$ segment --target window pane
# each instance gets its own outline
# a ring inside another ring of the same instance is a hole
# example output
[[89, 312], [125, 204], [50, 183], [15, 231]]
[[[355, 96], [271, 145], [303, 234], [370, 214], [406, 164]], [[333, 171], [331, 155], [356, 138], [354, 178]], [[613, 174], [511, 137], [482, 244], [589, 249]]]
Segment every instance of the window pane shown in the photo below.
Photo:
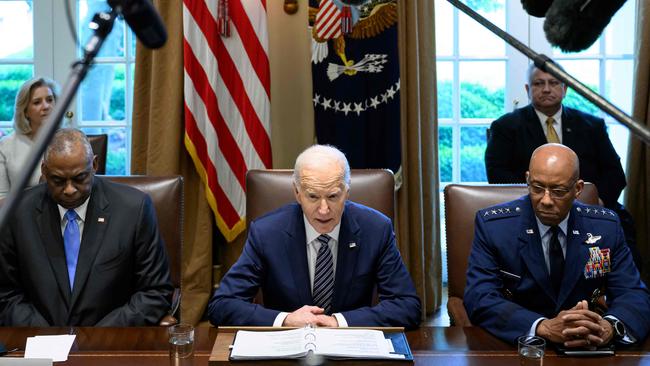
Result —
[[605, 29], [606, 41], [606, 50], [607, 54], [613, 54], [617, 55], [624, 54], [633, 54], [634, 50], [634, 43], [635, 37], [631, 36], [634, 29], [634, 24], [636, 19], [635, 10], [636, 1], [627, 1], [619, 11], [615, 14], [610, 23]]
[[439, 141], [438, 146], [440, 177], [440, 182], [452, 182], [452, 145], [453, 137], [452, 127], [446, 126], [440, 126], [439, 129]]
[[32, 77], [33, 73], [33, 65], [0, 65], [0, 122], [7, 121], [12, 121], [14, 112], [15, 97], [20, 87], [24, 82]]
[[0, 128], [0, 138], [1, 138], [10, 134], [13, 132], [13, 128]]
[[87, 134], [108, 134], [108, 142], [106, 168], [106, 175], [124, 175], [129, 174], [127, 163], [127, 141], [128, 143], [126, 127], [109, 127], [105, 128], [81, 128]]
[[6, 1], [0, 2], [0, 58], [12, 58], [29, 59], [33, 58], [33, 23], [32, 0], [28, 1]]
[[461, 142], [460, 173], [462, 182], [487, 182], [484, 160], [484, 154], [486, 146], [486, 130], [487, 126], [461, 127], [460, 134]]
[[[505, 56], [505, 42], [488, 30], [483, 26], [463, 13], [459, 11], [459, 50], [461, 56], [477, 56], [481, 57], [500, 56]], [[506, 18], [505, 5], [505, 0], [471, 0], [466, 1], [467, 5], [480, 14], [502, 29], [505, 29]]]
[[634, 65], [633, 60], [608, 60], [606, 64], [605, 80], [606, 80], [604, 95], [607, 99], [627, 113], [631, 115], [633, 95], [633, 83]]
[[124, 120], [126, 116], [125, 111], [125, 66], [122, 64], [99, 64], [94, 66], [82, 84], [80, 95], [82, 114], [81, 121], [99, 121]]
[[505, 72], [506, 65], [504, 61], [478, 61], [476, 62], [461, 62], [459, 71], [461, 84], [460, 85], [461, 118], [487, 118], [494, 119], [504, 114]]
[[[97, 12], [109, 10], [106, 0], [79, 0], [79, 28], [80, 42], [83, 47], [94, 32], [88, 28], [88, 25]], [[125, 43], [125, 23], [122, 19], [118, 18], [115, 22], [111, 32], [105, 41], [97, 57], [124, 57], [125, 53], [124, 47]]]
[[[562, 60], [560, 63], [568, 73], [594, 91], [599, 92], [599, 71], [600, 73], [599, 61], [595, 60]], [[601, 114], [600, 109], [570, 88], [569, 88], [566, 96], [563, 102], [564, 105], [577, 109], [583, 112], [597, 115]]]
[[453, 83], [453, 62], [443, 62], [437, 62], [436, 71], [437, 82], [438, 114], [438, 118], [452, 118], [453, 114], [453, 95], [452, 91]]
[[454, 30], [453, 29], [453, 7], [447, 0], [436, 0], [435, 5], [435, 22], [436, 44], [436, 56], [449, 56], [453, 55]]

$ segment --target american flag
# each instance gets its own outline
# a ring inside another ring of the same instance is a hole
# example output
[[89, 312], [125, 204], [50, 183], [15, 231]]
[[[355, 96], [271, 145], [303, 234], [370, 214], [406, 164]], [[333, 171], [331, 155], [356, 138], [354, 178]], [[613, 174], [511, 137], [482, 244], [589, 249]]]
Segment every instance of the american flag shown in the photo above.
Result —
[[341, 36], [341, 12], [333, 2], [332, 0], [322, 0], [319, 5], [319, 12], [317, 13], [314, 25], [316, 29], [317, 37], [323, 40], [327, 40], [339, 37]]
[[[206, 187], [206, 198], [215, 214], [218, 228], [229, 242], [245, 229], [245, 175], [248, 169], [272, 167], [270, 135], [270, 81], [266, 10], [266, 0], [183, 0], [184, 56], [185, 144]], [[225, 21], [230, 23], [229, 36], [222, 36], [219, 27]], [[218, 12], [219, 5], [227, 7], [227, 11]]]

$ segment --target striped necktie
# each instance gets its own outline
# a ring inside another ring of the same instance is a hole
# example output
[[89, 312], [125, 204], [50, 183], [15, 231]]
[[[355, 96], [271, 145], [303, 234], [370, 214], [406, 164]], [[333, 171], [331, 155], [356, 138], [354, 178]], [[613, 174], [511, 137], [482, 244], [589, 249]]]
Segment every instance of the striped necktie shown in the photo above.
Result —
[[314, 275], [313, 296], [314, 305], [315, 305], [324, 309], [326, 314], [330, 314], [333, 291], [334, 280], [333, 261], [333, 257], [328, 244], [330, 237], [324, 234], [317, 238], [321, 245], [317, 255], [315, 271]]
[[554, 127], [554, 120], [552, 117], [548, 117], [546, 121], [547, 131], [547, 141], [550, 143], [560, 143], [560, 140]]
[[77, 214], [72, 208], [66, 212], [65, 216], [67, 220], [67, 223], [64, 230], [64, 246], [67, 266], [69, 275], [70, 289], [72, 292], [73, 287], [80, 246], [80, 236], [79, 227], [77, 221]]

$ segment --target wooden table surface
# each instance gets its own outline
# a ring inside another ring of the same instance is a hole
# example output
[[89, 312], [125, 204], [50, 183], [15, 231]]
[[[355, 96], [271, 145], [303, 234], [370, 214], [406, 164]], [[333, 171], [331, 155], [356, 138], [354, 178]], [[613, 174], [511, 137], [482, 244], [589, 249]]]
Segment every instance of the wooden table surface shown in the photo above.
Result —
[[[72, 347], [68, 361], [55, 364], [65, 366], [90, 365], [96, 366], [110, 365], [131, 366], [165, 365], [169, 363], [166, 327], [118, 328], [94, 328], [90, 327], [68, 328], [16, 328], [0, 327], [0, 341], [10, 350], [16, 348], [20, 349], [8, 356], [22, 357], [27, 336], [58, 334], [77, 334], [76, 339]], [[519, 365], [516, 348], [495, 338], [480, 328], [472, 327], [465, 328], [455, 327], [423, 327], [406, 333], [417, 365]], [[604, 358], [571, 358], [558, 356], [551, 350], [547, 350], [543, 365], [650, 365], [650, 341], [646, 340], [643, 344], [617, 350], [616, 356]], [[199, 327], [195, 333], [195, 348], [193, 365], [208, 365], [208, 359], [218, 333], [217, 328]], [[382, 364], [382, 362], [336, 362], [346, 364]], [[251, 362], [256, 365], [269, 364], [269, 362]], [[234, 362], [242, 366], [247, 363]], [[277, 364], [287, 364], [285, 361]]]

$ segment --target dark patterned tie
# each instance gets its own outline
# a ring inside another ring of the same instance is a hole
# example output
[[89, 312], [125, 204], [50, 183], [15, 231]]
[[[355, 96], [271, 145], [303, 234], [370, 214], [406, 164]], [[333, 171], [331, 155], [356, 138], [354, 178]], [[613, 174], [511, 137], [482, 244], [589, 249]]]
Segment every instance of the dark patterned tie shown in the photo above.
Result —
[[313, 294], [314, 305], [315, 305], [324, 309], [326, 314], [330, 314], [333, 291], [334, 280], [333, 261], [333, 257], [328, 244], [330, 237], [324, 234], [317, 238], [321, 245], [317, 255], [314, 277]]
[[551, 283], [556, 295], [558, 294], [561, 286], [565, 261], [561, 245], [558, 237], [560, 229], [556, 226], [552, 226], [550, 230], [552, 234], [549, 244], [549, 253], [550, 275]]

